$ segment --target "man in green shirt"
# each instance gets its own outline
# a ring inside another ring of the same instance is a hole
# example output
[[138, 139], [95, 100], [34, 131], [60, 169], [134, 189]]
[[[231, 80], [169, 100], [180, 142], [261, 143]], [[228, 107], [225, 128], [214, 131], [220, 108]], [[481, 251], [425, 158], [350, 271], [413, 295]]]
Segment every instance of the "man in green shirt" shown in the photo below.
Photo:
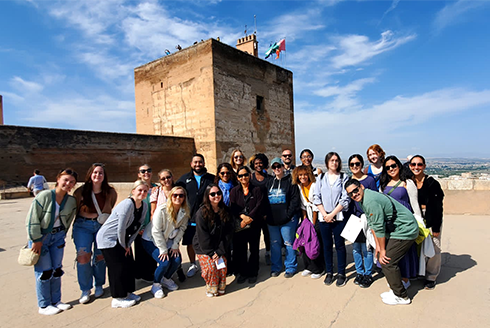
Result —
[[369, 226], [372, 230], [375, 236], [376, 242], [376, 257], [380, 263], [391, 290], [381, 294], [382, 300], [385, 304], [394, 305], [403, 305], [410, 304], [411, 300], [408, 297], [407, 292], [402, 283], [400, 271], [398, 263], [408, 251], [417, 237], [419, 229], [417, 221], [411, 212], [404, 206], [387, 195], [366, 189], [355, 179], [351, 179], [346, 182], [345, 187], [348, 194], [352, 199], [360, 204], [366, 216]]

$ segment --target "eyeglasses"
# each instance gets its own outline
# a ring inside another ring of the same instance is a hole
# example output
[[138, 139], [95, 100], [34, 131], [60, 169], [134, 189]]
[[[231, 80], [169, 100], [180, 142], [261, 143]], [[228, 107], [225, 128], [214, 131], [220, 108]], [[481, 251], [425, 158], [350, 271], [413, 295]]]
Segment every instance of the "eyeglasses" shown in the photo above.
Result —
[[391, 169], [394, 169], [398, 167], [398, 166], [396, 163], [388, 166], [385, 166], [385, 170], [387, 170], [387, 171]]
[[222, 176], [226, 175], [230, 175], [230, 172], [228, 171], [223, 171], [218, 173]]
[[220, 196], [222, 195], [222, 191], [218, 191], [216, 192], [210, 192], [209, 194], [211, 197]]
[[425, 165], [422, 163], [410, 163], [410, 165], [409, 163], [410, 167], [422, 167]]
[[185, 196], [185, 195], [180, 193], [178, 194], [173, 194], [172, 197], [175, 198], [184, 198]]
[[361, 162], [352, 162], [348, 165], [351, 167], [359, 167], [361, 166]]
[[148, 173], [152, 173], [152, 169], [150, 168], [146, 169], [141, 169], [138, 171], [142, 174]]
[[292, 154], [282, 154], [283, 157], [288, 158], [292, 157]]
[[103, 163], [93, 163], [92, 166], [97, 167], [101, 166], [99, 167], [105, 167], [105, 164]]
[[272, 168], [273, 170], [278, 169], [283, 167], [280, 165], [273, 165]]
[[239, 178], [248, 177], [251, 175], [248, 173], [244, 173], [246, 174], [238, 174], [237, 177]]
[[348, 192], [348, 196], [352, 198], [354, 195], [359, 193], [360, 191], [359, 187], [356, 187], [355, 189], [350, 192]]
[[164, 176], [166, 177], [161, 177], [160, 179], [161, 181], [170, 180], [172, 179], [172, 176]]
[[307, 156], [301, 156], [301, 159], [310, 159], [314, 158], [310, 155], [305, 155]]

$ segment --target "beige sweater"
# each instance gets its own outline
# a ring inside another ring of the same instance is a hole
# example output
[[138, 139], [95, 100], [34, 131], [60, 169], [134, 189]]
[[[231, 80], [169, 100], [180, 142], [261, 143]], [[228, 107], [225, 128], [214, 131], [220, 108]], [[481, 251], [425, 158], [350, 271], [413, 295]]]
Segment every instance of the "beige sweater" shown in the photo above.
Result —
[[168, 249], [167, 242], [170, 236], [175, 229], [178, 229], [177, 234], [173, 239], [171, 249], [177, 249], [186, 229], [189, 218], [189, 215], [181, 208], [178, 213], [176, 222], [174, 223], [170, 214], [166, 208], [166, 204], [164, 203], [156, 208], [151, 222], [152, 226], [152, 238], [155, 245], [160, 250], [160, 254], [168, 254]]

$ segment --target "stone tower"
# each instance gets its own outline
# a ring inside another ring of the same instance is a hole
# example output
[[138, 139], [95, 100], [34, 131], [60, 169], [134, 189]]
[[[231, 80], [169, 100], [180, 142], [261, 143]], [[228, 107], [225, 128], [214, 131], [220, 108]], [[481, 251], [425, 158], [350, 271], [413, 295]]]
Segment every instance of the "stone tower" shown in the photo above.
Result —
[[138, 134], [151, 134], [194, 138], [197, 151], [205, 156], [208, 169], [213, 173], [219, 163], [229, 161], [231, 153], [235, 148], [241, 148], [247, 157], [261, 151], [270, 158], [279, 156], [284, 148], [290, 148], [295, 154], [295, 147], [292, 72], [229, 46], [214, 39], [209, 39], [165, 57], [156, 60], [135, 69], [136, 126]]

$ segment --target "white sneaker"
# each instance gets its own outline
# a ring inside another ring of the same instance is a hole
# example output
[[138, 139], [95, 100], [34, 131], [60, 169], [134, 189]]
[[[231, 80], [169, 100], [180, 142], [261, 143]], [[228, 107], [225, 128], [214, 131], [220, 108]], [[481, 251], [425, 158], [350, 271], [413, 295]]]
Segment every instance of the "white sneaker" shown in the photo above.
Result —
[[115, 308], [128, 308], [136, 304], [136, 302], [137, 301], [123, 298], [113, 298], [112, 303], [112, 307]]
[[62, 311], [68, 310], [69, 309], [73, 307], [69, 304], [63, 303], [61, 301], [57, 303], [54, 306]]
[[380, 295], [382, 299], [387, 298], [391, 298], [395, 296], [392, 290], [391, 289], [387, 292], [385, 292], [381, 294]]
[[159, 298], [160, 299], [165, 297], [165, 295], [160, 284], [156, 283], [153, 283], [151, 290], [151, 291], [155, 298]]
[[80, 296], [79, 303], [81, 304], [85, 304], [89, 302], [90, 300], [91, 289], [86, 291], [82, 291], [81, 298]]
[[46, 315], [54, 315], [59, 313], [63, 311], [62, 310], [54, 306], [50, 305], [44, 308], [39, 308], [39, 314]]
[[301, 275], [304, 277], [305, 277], [311, 274], [312, 272], [309, 270], [306, 269], [302, 271]]
[[127, 297], [125, 298], [129, 300], [134, 300], [135, 302], [139, 302], [141, 299], [141, 297], [133, 293], [128, 293]]
[[94, 294], [95, 298], [98, 298], [104, 295], [104, 290], [102, 286], [96, 286], [95, 288], [95, 292]]
[[316, 274], [311, 274], [311, 278], [314, 279], [318, 279], [322, 277], [323, 273], [318, 273]]
[[402, 283], [405, 289], [408, 289], [411, 285], [411, 283], [409, 279], [407, 282], [404, 282], [402, 279]]
[[178, 289], [179, 287], [171, 278], [167, 279], [168, 278], [163, 277], [161, 283], [161, 285], [171, 291], [174, 291]]
[[210, 298], [214, 297], [215, 295], [215, 294], [208, 292], [206, 292], [206, 296]]
[[411, 303], [410, 297], [409, 299], [408, 297], [404, 298], [400, 297], [393, 294], [393, 295], [383, 298], [382, 299], [383, 303], [390, 305], [407, 305]]
[[187, 272], [187, 277], [192, 277], [198, 272], [199, 268], [195, 263], [192, 263]]

